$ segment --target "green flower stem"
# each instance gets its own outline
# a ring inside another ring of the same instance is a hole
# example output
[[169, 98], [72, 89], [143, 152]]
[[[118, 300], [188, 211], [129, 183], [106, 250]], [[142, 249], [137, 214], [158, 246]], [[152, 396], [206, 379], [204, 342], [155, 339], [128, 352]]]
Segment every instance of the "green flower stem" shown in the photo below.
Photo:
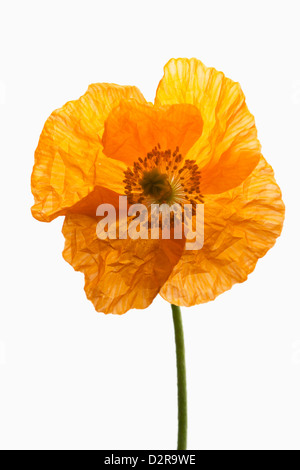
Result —
[[186, 375], [185, 356], [184, 335], [182, 321], [180, 306], [171, 305], [172, 309], [174, 326], [175, 334], [177, 369], [178, 391], [178, 450], [187, 450], [187, 398]]

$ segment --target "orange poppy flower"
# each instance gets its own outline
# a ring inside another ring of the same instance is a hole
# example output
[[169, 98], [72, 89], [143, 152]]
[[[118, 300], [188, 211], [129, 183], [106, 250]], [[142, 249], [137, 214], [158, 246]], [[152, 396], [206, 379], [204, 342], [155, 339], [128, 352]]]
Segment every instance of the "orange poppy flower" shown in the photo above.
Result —
[[[65, 216], [63, 231], [66, 241], [63, 256], [75, 269], [84, 273], [86, 294], [99, 312], [121, 314], [132, 308], [146, 308], [158, 294], [174, 305], [190, 306], [211, 300], [237, 283], [245, 281], [258, 261], [274, 244], [281, 232], [284, 218], [284, 204], [271, 167], [262, 156], [254, 120], [248, 109], [240, 85], [225, 77], [223, 73], [206, 67], [197, 59], [171, 59], [165, 67], [163, 77], [158, 86], [154, 105], [147, 102], [137, 88], [102, 83], [90, 86], [86, 94], [76, 101], [70, 102], [52, 114], [46, 123], [36, 151], [32, 182], [35, 204], [31, 211], [37, 220], [48, 222], [59, 216]], [[204, 247], [200, 250], [185, 250], [185, 240], [148, 239], [102, 240], [98, 238], [96, 208], [102, 203], [109, 203], [117, 207], [119, 195], [127, 195], [129, 204], [151, 199], [171, 203], [178, 202], [203, 203], [205, 208], [204, 231]]]

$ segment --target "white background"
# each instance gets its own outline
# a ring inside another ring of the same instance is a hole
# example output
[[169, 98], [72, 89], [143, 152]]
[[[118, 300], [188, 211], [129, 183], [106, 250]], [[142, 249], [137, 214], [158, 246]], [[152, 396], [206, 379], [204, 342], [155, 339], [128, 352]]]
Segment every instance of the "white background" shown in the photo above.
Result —
[[248, 1], [176, 1], [88, 1], [22, 1], [0, 0], [0, 119], [1, 191], [0, 400], [0, 447], [4, 449], [170, 449], [176, 448], [177, 420], [175, 353], [170, 306], [159, 297], [146, 311], [133, 310], [121, 317], [97, 314], [83, 292], [83, 275], [74, 271], [61, 257], [64, 241], [61, 232], [62, 218], [46, 225], [31, 218], [30, 178], [35, 148], [45, 120], [53, 110], [83, 94], [90, 83], [101, 81], [137, 85], [149, 101], [153, 100], [164, 64], [172, 57], [197, 57], [207, 65], [215, 67], [242, 85], [250, 110], [255, 116], [264, 155], [274, 168], [287, 208], [285, 228], [277, 244], [258, 265], [246, 283], [236, 286], [212, 303], [183, 310], [187, 355], [189, 406], [189, 449], [300, 449], [300, 416], [299, 195], [300, 188], [299, 137], [300, 126], [299, 1], [252, 0]]

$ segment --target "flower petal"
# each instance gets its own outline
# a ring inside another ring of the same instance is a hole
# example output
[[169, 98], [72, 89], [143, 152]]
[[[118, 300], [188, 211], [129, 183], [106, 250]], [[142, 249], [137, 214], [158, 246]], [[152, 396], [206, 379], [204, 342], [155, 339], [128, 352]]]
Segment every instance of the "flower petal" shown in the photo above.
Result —
[[150, 305], [162, 286], [166, 281], [182, 254], [184, 246], [184, 240], [134, 240], [130, 239], [124, 240], [100, 240], [96, 235], [97, 218], [81, 215], [68, 215], [65, 220], [63, 231], [66, 241], [63, 255], [65, 260], [72, 265], [75, 270], [83, 272], [85, 276], [85, 289], [88, 299], [92, 301], [97, 311], [107, 313], [122, 314], [132, 308], [143, 309]]
[[142, 104], [133, 100], [127, 101], [122, 100], [118, 107], [111, 112], [105, 124], [105, 130], [103, 136], [103, 140], [104, 152], [108, 157], [123, 161], [128, 165], [131, 165], [140, 158], [143, 158], [159, 143], [164, 151], [168, 149], [174, 150], [178, 146], [182, 154], [186, 154], [188, 151], [198, 139], [202, 132], [203, 122], [200, 114], [197, 108], [191, 105], [182, 104], [162, 107], [154, 107], [150, 104]]
[[58, 216], [68, 213], [68, 209], [85, 197], [97, 186], [102, 186], [115, 191], [121, 190], [124, 170], [127, 166], [103, 155], [101, 141], [104, 128], [104, 122], [110, 111], [123, 99], [133, 98], [141, 102], [146, 101], [136, 87], [124, 87], [112, 84], [94, 84], [89, 87], [87, 93], [78, 100], [70, 102], [52, 114], [47, 121], [43, 130], [35, 155], [35, 163], [32, 178], [32, 191], [35, 198], [35, 204], [32, 210], [33, 216], [39, 220], [48, 222]]
[[204, 247], [198, 251], [185, 251], [181, 259], [175, 267], [170, 277], [159, 293], [169, 302], [184, 306], [189, 306], [213, 300], [218, 295], [231, 288], [233, 284], [244, 282], [254, 269], [259, 258], [263, 257], [274, 244], [282, 229], [285, 211], [280, 190], [275, 181], [273, 171], [263, 157], [251, 175], [238, 188], [216, 196], [209, 197], [205, 204], [205, 212], [204, 216], [205, 230]]
[[243, 182], [256, 166], [260, 158], [261, 145], [258, 141], [254, 118], [247, 108], [244, 95], [239, 84], [225, 77], [223, 73], [212, 68], [208, 68], [200, 61], [196, 59], [171, 59], [164, 68], [164, 75], [158, 86], [155, 103], [157, 106], [179, 103], [188, 103], [197, 106], [203, 119], [203, 133], [188, 154], [188, 158], [195, 159], [202, 170], [202, 194], [208, 194], [220, 193], [235, 187]]

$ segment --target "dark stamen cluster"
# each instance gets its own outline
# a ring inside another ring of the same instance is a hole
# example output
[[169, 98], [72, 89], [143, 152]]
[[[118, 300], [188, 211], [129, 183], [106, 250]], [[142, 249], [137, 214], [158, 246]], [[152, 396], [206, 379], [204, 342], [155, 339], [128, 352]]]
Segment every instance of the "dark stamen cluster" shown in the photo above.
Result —
[[204, 199], [200, 189], [201, 173], [198, 166], [194, 160], [185, 160], [184, 166], [178, 171], [182, 187], [187, 199], [193, 206], [199, 203], [203, 203]]
[[172, 153], [171, 149], [162, 150], [159, 142], [144, 158], [140, 157], [135, 163], [124, 172], [125, 179], [123, 181], [125, 185], [125, 193], [127, 196], [129, 204], [140, 203], [148, 204], [155, 203], [161, 204], [165, 202], [171, 204], [176, 203], [185, 204], [190, 203], [195, 208], [196, 204], [205, 202], [204, 201], [200, 188], [201, 173], [198, 166], [194, 160], [184, 160], [182, 155], [179, 151], [179, 146]]

